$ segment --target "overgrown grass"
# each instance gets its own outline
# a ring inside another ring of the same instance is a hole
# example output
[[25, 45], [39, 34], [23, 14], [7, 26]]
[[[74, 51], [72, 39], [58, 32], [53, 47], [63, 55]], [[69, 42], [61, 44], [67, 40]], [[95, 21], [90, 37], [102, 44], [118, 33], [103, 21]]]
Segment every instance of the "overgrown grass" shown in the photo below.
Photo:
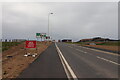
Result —
[[3, 51], [7, 50], [13, 46], [16, 46], [22, 42], [2, 42], [2, 51]]
[[2, 51], [2, 42], [0, 42], [0, 54]]

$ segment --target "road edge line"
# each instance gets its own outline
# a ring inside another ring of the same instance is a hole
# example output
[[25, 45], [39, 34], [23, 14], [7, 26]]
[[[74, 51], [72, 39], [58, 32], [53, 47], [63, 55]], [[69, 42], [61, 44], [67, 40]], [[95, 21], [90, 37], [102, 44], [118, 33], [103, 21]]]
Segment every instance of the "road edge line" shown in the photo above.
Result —
[[91, 48], [86, 47], [82, 46], [80, 46], [80, 47], [84, 48], [95, 51], [100, 52], [106, 53], [107, 54], [116, 56], [120, 56], [119, 54], [117, 54], [110, 52], [100, 50]]
[[[55, 43], [56, 48], [59, 54], [59, 56], [63, 65], [64, 69], [65, 69], [66, 74], [68, 78], [69, 79], [71, 80], [70, 78], [72, 77], [74, 80], [78, 80], [77, 76], [75, 74], [70, 66], [66, 60], [56, 43]], [[71, 77], [69, 75], [68, 71], [70, 72]], [[65, 67], [65, 65], [67, 66]], [[68, 68], [66, 69], [66, 68]], [[69, 70], [67, 71], [67, 70]]]

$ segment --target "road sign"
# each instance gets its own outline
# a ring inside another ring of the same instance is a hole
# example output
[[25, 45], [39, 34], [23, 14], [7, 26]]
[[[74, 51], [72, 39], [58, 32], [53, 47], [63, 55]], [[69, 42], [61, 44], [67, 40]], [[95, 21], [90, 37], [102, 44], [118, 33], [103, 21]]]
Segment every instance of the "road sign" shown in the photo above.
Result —
[[36, 33], [36, 37], [41, 37], [41, 33]]
[[45, 37], [46, 37], [46, 35], [42, 35]]
[[50, 36], [46, 36], [46, 39], [50, 39]]
[[47, 36], [46, 35], [46, 33], [36, 33], [36, 37], [39, 38]]
[[41, 33], [43, 38], [44, 37], [46, 36], [46, 33]]
[[36, 41], [26, 41], [26, 48], [36, 48]]

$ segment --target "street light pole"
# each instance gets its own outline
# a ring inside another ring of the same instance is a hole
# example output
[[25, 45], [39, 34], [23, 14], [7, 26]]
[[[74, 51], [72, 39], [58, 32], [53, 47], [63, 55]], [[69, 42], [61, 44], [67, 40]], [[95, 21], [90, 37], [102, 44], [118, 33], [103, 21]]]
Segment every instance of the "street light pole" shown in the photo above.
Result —
[[49, 13], [48, 16], [48, 36], [50, 36], [49, 33], [49, 18], [50, 14], [54, 14], [53, 13]]

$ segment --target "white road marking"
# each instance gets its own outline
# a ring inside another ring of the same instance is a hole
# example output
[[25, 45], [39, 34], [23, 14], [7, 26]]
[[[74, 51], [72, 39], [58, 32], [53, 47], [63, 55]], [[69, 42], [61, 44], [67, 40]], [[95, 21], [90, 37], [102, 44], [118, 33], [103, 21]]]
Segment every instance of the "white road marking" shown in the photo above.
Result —
[[85, 53], [88, 53], [79, 49], [75, 49], [78, 51]]
[[110, 52], [103, 51], [101, 50], [93, 49], [85, 47], [79, 46], [80, 47], [91, 50], [104, 53], [114, 55], [116, 56], [120, 56], [119, 54], [117, 54]]
[[79, 51], [81, 50], [77, 49], [75, 49]]
[[120, 65], [120, 64], [110, 60], [97, 56], [96, 57], [98, 58], [111, 63], [118, 65]]
[[[78, 49], [74, 49], [76, 50], [87, 54], [92, 55], [94, 54], [89, 54], [88, 52]], [[67, 47], [74, 48], [70, 46], [69, 46]], [[85, 48], [87, 47], [83, 47], [81, 48]], [[81, 47], [80, 45], [79, 47]]]
[[69, 46], [67, 47], [74, 48], [70, 46]]
[[75, 49], [78, 51], [83, 52], [83, 51], [79, 49]]
[[[110, 60], [97, 56], [97, 58], [101, 59], [108, 62], [118, 65], [120, 65], [120, 64]], [[92, 50], [102, 52], [106, 53], [110, 53], [111, 52], [107, 52], [94, 49], [90, 49]], [[88, 53], [79, 49], [75, 49], [78, 51], [85, 53]], [[82, 47], [82, 48], [89, 49], [91, 48]], [[93, 54], [88, 54], [91, 55]], [[79, 47], [81, 47], [80, 45]], [[113, 52], [112, 54], [114, 54]], [[115, 55], [116, 55], [116, 54], [115, 53]]]
[[[72, 77], [74, 80], [78, 80], [77, 76], [75, 74], [70, 66], [66, 60], [62, 53], [58, 47], [56, 43], [55, 44], [55, 45], [59, 54], [61, 61], [63, 65], [68, 78], [68, 79], [72, 79], [71, 78]], [[71, 77], [70, 77], [70, 76], [67, 70], [70, 70], [69, 71], [71, 75]], [[65, 68], [67, 67], [67, 69]], [[66, 67], [65, 66], [66, 64]]]
[[83, 52], [86, 53], [88, 52]]

